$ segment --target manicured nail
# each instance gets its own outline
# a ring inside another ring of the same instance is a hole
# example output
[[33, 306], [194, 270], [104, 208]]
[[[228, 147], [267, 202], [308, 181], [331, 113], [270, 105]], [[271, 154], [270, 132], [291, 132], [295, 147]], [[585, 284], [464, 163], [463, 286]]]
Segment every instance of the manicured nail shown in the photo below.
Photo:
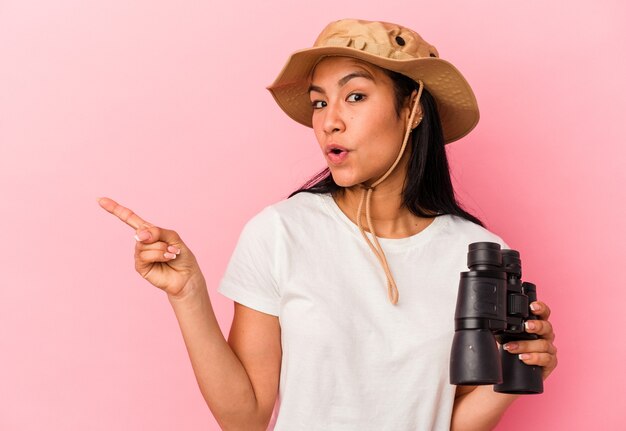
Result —
[[531, 303], [530, 305], [530, 309], [533, 311], [535, 311], [539, 310], [539, 306], [535, 303]]
[[172, 253], [179, 254], [180, 254], [180, 249], [174, 246], [168, 246], [167, 250]]
[[518, 345], [517, 343], [511, 342], [510, 343], [506, 343], [503, 347], [504, 349], [508, 351], [509, 350], [513, 350], [517, 349]]
[[176, 254], [166, 252], [165, 254], [164, 252], [164, 257], [170, 259], [174, 259], [176, 258]]
[[525, 323], [525, 327], [527, 330], [531, 330], [535, 329], [536, 324], [532, 321], [526, 321]]
[[142, 231], [135, 235], [135, 239], [138, 241], [141, 241], [146, 240], [150, 238], [150, 233], [147, 231]]
[[530, 358], [530, 355], [525, 353], [521, 354], [518, 355], [518, 356], [520, 360], [525, 360]]

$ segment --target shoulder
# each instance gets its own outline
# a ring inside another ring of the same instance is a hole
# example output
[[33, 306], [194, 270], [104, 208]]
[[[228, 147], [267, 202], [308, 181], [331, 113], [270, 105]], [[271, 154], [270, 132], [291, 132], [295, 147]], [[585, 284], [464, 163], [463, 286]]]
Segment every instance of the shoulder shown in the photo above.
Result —
[[267, 206], [253, 218], [269, 219], [272, 218], [286, 222], [293, 221], [304, 222], [308, 219], [313, 219], [317, 218], [321, 215], [327, 213], [326, 202], [331, 195], [317, 194], [306, 192], [300, 192], [292, 197], [279, 201]]
[[445, 219], [445, 226], [443, 229], [443, 233], [456, 241], [469, 244], [475, 242], [494, 242], [500, 244], [504, 248], [509, 248], [503, 239], [497, 234], [491, 231], [486, 228], [472, 222], [461, 217], [452, 215], [442, 215]]
[[325, 200], [328, 199], [329, 195], [306, 192], [301, 192], [289, 198], [285, 199], [269, 206], [281, 216], [286, 217], [297, 215], [309, 214], [319, 212], [323, 205]]
[[301, 192], [289, 198], [276, 202], [265, 207], [251, 218], [246, 224], [246, 230], [273, 230], [283, 227], [295, 225], [304, 226], [314, 223], [319, 223], [321, 218], [328, 216], [328, 211], [326, 207], [326, 200], [329, 199], [329, 195], [323, 195], [305, 192]]

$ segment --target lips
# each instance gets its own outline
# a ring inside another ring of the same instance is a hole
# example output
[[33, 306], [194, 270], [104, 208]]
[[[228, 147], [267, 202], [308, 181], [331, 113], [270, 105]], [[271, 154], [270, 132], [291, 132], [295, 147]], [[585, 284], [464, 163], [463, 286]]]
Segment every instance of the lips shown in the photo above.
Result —
[[339, 154], [343, 152], [347, 152], [349, 151], [347, 148], [340, 146], [336, 144], [331, 144], [326, 146], [325, 151], [326, 154]]
[[330, 163], [336, 165], [341, 163], [347, 158], [350, 151], [344, 147], [335, 144], [331, 144], [325, 147], [326, 156]]

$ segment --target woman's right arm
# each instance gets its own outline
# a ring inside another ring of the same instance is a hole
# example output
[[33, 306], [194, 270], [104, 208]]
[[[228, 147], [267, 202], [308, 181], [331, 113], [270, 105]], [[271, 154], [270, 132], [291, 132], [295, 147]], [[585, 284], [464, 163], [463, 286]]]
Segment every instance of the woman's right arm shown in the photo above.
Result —
[[98, 199], [99, 205], [135, 229], [138, 237], [135, 253], [135, 267], [142, 277], [166, 292], [170, 303], [176, 315], [199, 387], [206, 402], [223, 430], [265, 430], [271, 417], [278, 390], [281, 357], [280, 330], [277, 317], [256, 311], [235, 303], [235, 314], [228, 343], [224, 338], [212, 308], [205, 280], [192, 253], [174, 231], [159, 228], [145, 221], [128, 209], [107, 198]]

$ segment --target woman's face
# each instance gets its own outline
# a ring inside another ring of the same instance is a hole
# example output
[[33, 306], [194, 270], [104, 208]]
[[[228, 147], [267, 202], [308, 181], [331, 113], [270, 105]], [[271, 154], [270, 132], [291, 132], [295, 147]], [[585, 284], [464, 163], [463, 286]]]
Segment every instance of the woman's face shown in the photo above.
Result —
[[[370, 185], [384, 175], [397, 157], [401, 147], [410, 112], [407, 103], [398, 117], [395, 107], [395, 97], [393, 83], [383, 70], [371, 64], [347, 57], [327, 57], [318, 63], [312, 75], [309, 94], [313, 109], [312, 124], [316, 137], [325, 156], [334, 180], [339, 186], [348, 187], [361, 183]], [[403, 163], [394, 170], [392, 175], [403, 179], [405, 167]]]

